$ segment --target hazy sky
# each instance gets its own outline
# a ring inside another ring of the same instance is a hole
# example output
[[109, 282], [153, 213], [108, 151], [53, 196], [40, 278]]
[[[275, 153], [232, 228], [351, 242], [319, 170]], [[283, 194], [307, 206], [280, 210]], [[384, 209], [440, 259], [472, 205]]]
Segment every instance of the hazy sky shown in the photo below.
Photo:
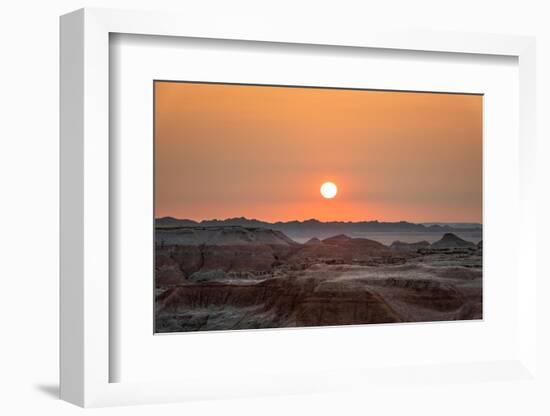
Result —
[[[474, 95], [386, 92], [353, 90], [272, 87], [237, 85], [155, 82], [155, 129], [156, 217], [171, 216], [196, 220], [245, 216], [270, 221], [302, 220], [312, 218], [323, 220], [366, 220], [427, 222], [432, 221], [482, 221], [482, 97]], [[329, 201], [320, 195], [319, 188], [324, 181], [333, 181], [338, 187], [338, 195]]]

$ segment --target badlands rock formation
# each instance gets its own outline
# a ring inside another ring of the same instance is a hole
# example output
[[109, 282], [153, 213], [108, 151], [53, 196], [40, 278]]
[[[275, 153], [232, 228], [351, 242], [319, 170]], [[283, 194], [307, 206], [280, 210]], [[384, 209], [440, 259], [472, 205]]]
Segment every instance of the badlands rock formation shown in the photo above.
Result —
[[467, 248], [474, 248], [475, 244], [471, 242], [462, 239], [452, 233], [445, 233], [442, 238], [442, 239], [433, 243], [430, 248], [434, 249]]
[[358, 324], [480, 319], [482, 308], [481, 277], [481, 247], [450, 234], [431, 245], [424, 241], [411, 244], [396, 242], [389, 247], [372, 240], [338, 235], [323, 240], [312, 238], [304, 244], [298, 244], [279, 231], [262, 228], [236, 226], [157, 228], [156, 235], [156, 332], [169, 332]]

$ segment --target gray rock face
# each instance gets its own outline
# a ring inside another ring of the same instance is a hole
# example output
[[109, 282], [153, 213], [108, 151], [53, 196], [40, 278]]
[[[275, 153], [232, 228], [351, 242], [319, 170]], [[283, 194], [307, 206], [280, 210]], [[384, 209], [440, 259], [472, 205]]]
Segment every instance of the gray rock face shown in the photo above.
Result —
[[185, 281], [185, 275], [181, 269], [179, 263], [169, 256], [161, 253], [157, 253], [155, 260], [155, 277], [157, 286], [170, 286], [177, 285]]
[[156, 228], [156, 245], [214, 245], [218, 246], [227, 245], [254, 245], [258, 244], [281, 245], [287, 246], [297, 244], [280, 231], [262, 228], [250, 228], [238, 226], [213, 226], [207, 227], [189, 226], [191, 227], [163, 228]]
[[188, 278], [196, 272], [219, 271], [240, 273], [245, 272], [257, 273], [270, 271], [281, 259], [285, 259], [293, 252], [294, 246], [258, 244], [240, 244], [236, 245], [182, 245], [156, 246], [156, 285], [161, 286], [179, 283], [174, 280], [176, 273], [180, 281]]

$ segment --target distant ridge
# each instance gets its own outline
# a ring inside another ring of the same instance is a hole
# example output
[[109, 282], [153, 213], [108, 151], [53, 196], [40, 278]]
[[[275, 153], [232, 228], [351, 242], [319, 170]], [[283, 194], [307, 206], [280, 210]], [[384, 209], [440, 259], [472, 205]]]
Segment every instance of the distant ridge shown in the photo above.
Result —
[[410, 232], [421, 233], [446, 233], [472, 231], [481, 232], [481, 224], [472, 224], [474, 223], [449, 225], [433, 224], [417, 224], [404, 221], [394, 222], [366, 221], [352, 222], [336, 221], [324, 222], [314, 219], [301, 221], [276, 222], [272, 223], [243, 217], [230, 218], [222, 220], [215, 219], [205, 220], [199, 222], [187, 219], [178, 219], [171, 217], [163, 217], [155, 220], [156, 228], [189, 227], [236, 226], [252, 228], [265, 228], [280, 231], [292, 238], [309, 238], [313, 236], [323, 238], [340, 234], [351, 235], [365, 233], [387, 232], [406, 233]]
[[169, 217], [165, 217], [155, 220], [156, 226], [162, 225], [160, 226], [165, 227], [172, 227], [193, 226], [197, 226], [201, 224], [197, 222], [192, 220], [186, 219], [177, 219], [173, 217]]

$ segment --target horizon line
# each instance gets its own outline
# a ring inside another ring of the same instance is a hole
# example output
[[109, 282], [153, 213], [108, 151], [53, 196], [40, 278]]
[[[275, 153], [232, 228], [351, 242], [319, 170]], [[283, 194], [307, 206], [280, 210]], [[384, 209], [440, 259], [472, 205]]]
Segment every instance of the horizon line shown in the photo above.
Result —
[[273, 224], [276, 223], [301, 222], [315, 221], [321, 223], [329, 223], [333, 222], [340, 223], [376, 222], [381, 223], [407, 223], [420, 225], [431, 224], [474, 224], [483, 225], [483, 223], [478, 221], [424, 221], [418, 222], [407, 220], [400, 220], [392, 221], [375, 219], [355, 220], [331, 220], [325, 221], [314, 218], [310, 218], [302, 220], [295, 219], [293, 220], [281, 220], [271, 221], [254, 218], [250, 218], [242, 216], [238, 217], [214, 218], [207, 218], [200, 220], [193, 219], [188, 217], [186, 218], [180, 218], [169, 215], [158, 217], [154, 217], [155, 220], [166, 218], [183, 221], [192, 221], [198, 223], [210, 221], [224, 221], [240, 219], [251, 221], [255, 221]]

